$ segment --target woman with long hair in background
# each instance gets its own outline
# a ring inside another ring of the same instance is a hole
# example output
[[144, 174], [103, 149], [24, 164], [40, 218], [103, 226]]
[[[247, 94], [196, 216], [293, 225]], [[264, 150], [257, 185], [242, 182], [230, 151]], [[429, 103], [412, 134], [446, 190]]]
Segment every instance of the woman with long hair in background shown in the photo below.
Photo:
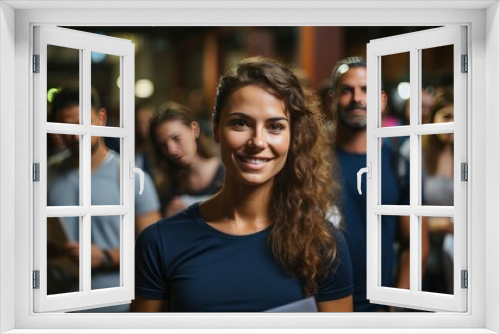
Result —
[[155, 152], [155, 180], [162, 206], [163, 217], [169, 217], [181, 211], [191, 204], [217, 192], [221, 188], [224, 172], [223, 166], [213, 152], [216, 145], [202, 134], [198, 123], [189, 109], [175, 102], [169, 102], [162, 106], [151, 117], [149, 129], [149, 136]]

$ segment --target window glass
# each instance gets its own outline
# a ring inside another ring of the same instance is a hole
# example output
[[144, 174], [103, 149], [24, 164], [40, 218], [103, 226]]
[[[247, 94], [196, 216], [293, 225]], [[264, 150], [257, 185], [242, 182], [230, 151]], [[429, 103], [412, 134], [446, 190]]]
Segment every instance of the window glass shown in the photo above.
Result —
[[404, 52], [402, 53], [387, 55], [381, 57], [381, 87], [385, 94], [382, 94], [381, 103], [381, 127], [387, 127], [398, 126], [404, 124], [404, 117], [400, 113], [404, 106], [410, 99], [410, 52]]
[[106, 114], [106, 117], [101, 124], [93, 124], [93, 125], [117, 127], [121, 126], [121, 103], [120, 87], [121, 83], [120, 72], [120, 61], [121, 57], [97, 52], [91, 52], [91, 84], [94, 90], [99, 93], [92, 96], [93, 101], [92, 105], [96, 110], [94, 111], [99, 112], [103, 107]]
[[[56, 94], [60, 91], [62, 86], [72, 86], [78, 93], [80, 86], [79, 80], [80, 72], [80, 51], [81, 50], [51, 45], [47, 45], [47, 100], [48, 104], [47, 113], [47, 120], [51, 122], [81, 124], [80, 113], [71, 113], [71, 120], [61, 120], [60, 116], [63, 112], [76, 105], [65, 105], [58, 108], [62, 113], [56, 113], [54, 109], [53, 101]], [[78, 101], [78, 94], [75, 99]]]
[[92, 216], [91, 221], [91, 234], [92, 238], [94, 263], [92, 266], [92, 290], [117, 287], [121, 286], [120, 279], [120, 263], [116, 260], [120, 258], [121, 219], [121, 216], [111, 215], [105, 216]]
[[[91, 180], [91, 205], [120, 205], [122, 202], [120, 172], [120, 164], [121, 160], [120, 155], [120, 139], [116, 138], [92, 136], [91, 139], [91, 151], [92, 159], [99, 161], [99, 165], [93, 168]], [[108, 145], [115, 142], [116, 139], [117, 144], [110, 148]]]
[[81, 162], [79, 161], [82, 135], [57, 134], [49, 133], [47, 136], [47, 142], [48, 146], [47, 153], [47, 206], [75, 206], [82, 205], [80, 194], [80, 166]]
[[[381, 271], [380, 286], [386, 287], [399, 288], [409, 290], [409, 281], [410, 273], [409, 268], [410, 245], [403, 245], [397, 236], [400, 231], [400, 224], [404, 221], [409, 221], [409, 216], [401, 216], [383, 215], [380, 217], [381, 238], [380, 243], [381, 265]], [[408, 286], [407, 284], [398, 285], [399, 281], [404, 282], [408, 282]], [[409, 264], [406, 267], [405, 263]]]
[[454, 226], [452, 217], [427, 217], [429, 229], [430, 254], [428, 258], [424, 276], [422, 278], [422, 291], [449, 294], [454, 295], [454, 279], [453, 275], [454, 269], [454, 245], [453, 238]]
[[409, 205], [410, 187], [410, 159], [409, 155], [410, 145], [410, 136], [402, 136], [400, 137], [386, 137], [381, 140], [382, 145], [381, 150], [381, 164], [380, 168], [381, 178], [381, 205]]
[[79, 266], [80, 262], [79, 255], [79, 243], [80, 217], [49, 217], [47, 220], [47, 294], [50, 295], [80, 291], [79, 276]]

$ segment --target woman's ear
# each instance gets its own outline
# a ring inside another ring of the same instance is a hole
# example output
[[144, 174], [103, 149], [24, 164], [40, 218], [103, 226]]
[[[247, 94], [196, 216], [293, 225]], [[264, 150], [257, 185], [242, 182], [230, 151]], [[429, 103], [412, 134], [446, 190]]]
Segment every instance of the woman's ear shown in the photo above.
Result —
[[191, 127], [193, 131], [195, 137], [197, 140], [200, 136], [200, 130], [201, 132], [199, 124], [195, 121], [194, 120], [191, 124]]
[[99, 111], [98, 115], [99, 123], [100, 126], [106, 126], [107, 120], [107, 113], [105, 108], [101, 108]]

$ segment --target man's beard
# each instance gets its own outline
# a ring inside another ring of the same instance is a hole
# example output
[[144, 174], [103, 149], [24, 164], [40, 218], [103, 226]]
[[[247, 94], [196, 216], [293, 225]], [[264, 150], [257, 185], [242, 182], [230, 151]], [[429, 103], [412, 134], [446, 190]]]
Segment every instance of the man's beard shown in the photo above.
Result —
[[[352, 104], [343, 109], [338, 105], [338, 116], [340, 123], [347, 128], [352, 131], [360, 131], [366, 129], [367, 122], [366, 111], [366, 107], [362, 106], [358, 104]], [[361, 109], [365, 110], [365, 117], [360, 117], [356, 116], [351, 118], [350, 112], [355, 109]]]

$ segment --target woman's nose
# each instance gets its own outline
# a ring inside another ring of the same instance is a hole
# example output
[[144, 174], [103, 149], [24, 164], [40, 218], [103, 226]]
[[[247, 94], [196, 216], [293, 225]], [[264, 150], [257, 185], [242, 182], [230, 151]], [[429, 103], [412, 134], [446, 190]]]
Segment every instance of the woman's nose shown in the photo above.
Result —
[[253, 135], [249, 138], [248, 145], [253, 148], [256, 149], [263, 149], [265, 148], [267, 143], [266, 142], [265, 131], [259, 129], [255, 129], [257, 130], [253, 131]]

